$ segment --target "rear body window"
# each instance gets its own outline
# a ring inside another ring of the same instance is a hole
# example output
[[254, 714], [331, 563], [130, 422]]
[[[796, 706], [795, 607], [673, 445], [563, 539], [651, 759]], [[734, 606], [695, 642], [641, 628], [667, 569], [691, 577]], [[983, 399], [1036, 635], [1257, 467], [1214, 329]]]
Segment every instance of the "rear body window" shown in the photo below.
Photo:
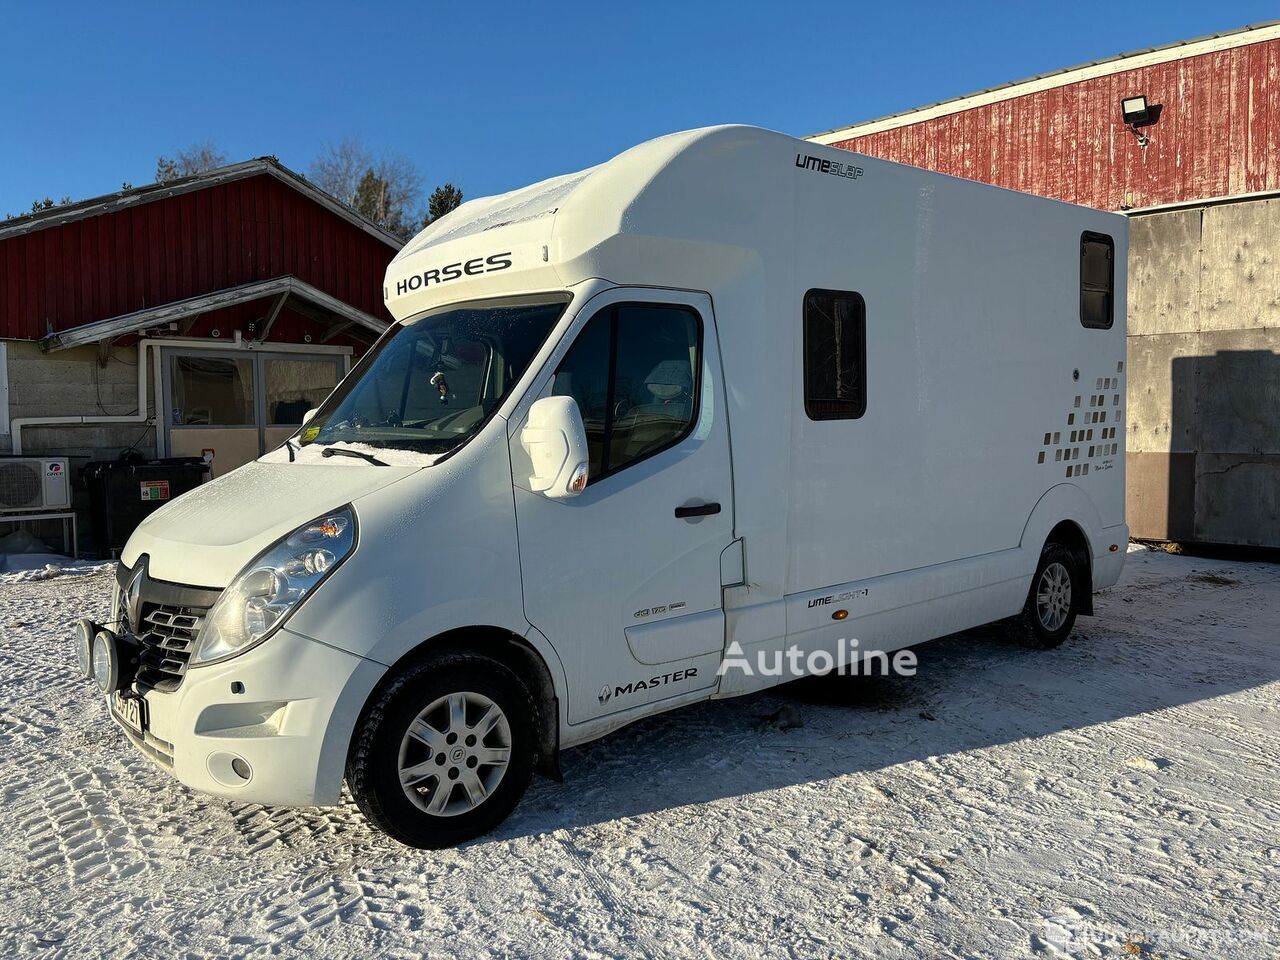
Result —
[[804, 403], [807, 416], [814, 420], [858, 419], [866, 412], [866, 345], [865, 303], [858, 293], [823, 290], [809, 290], [804, 301]]
[[1110, 329], [1114, 321], [1114, 240], [1108, 235], [1086, 232], [1081, 237], [1080, 266], [1080, 320], [1083, 327], [1097, 329]]

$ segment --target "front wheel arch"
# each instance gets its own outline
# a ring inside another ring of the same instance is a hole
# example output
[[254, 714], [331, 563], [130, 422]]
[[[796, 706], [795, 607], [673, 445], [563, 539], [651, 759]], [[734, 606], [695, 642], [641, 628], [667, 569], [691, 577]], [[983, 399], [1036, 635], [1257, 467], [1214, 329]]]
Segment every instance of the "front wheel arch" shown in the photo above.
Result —
[[523, 637], [505, 628], [488, 625], [477, 625], [450, 630], [425, 640], [399, 657], [386, 671], [375, 688], [369, 693], [356, 724], [357, 729], [372, 705], [399, 676], [429, 658], [450, 652], [483, 654], [510, 668], [528, 686], [537, 707], [538, 728], [537, 732], [538, 754], [535, 771], [558, 782], [562, 780], [559, 764], [559, 700], [553, 674], [542, 654]]
[[538, 754], [535, 736], [538, 710], [528, 685], [506, 664], [485, 653], [438, 649], [425, 658], [406, 664], [377, 694], [357, 724], [348, 756], [346, 778], [357, 807], [374, 826], [408, 846], [430, 848], [453, 846], [485, 834], [505, 820], [522, 798]]

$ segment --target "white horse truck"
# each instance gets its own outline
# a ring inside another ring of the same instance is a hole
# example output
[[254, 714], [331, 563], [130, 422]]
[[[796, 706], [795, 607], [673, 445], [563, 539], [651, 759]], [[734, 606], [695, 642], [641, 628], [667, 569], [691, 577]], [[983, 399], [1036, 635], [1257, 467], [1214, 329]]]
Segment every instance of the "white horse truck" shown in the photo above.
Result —
[[791, 675], [735, 667], [785, 650], [887, 652], [1005, 618], [1034, 646], [1054, 647], [1121, 572], [1124, 556], [1125, 219], [734, 125], [663, 136], [585, 171], [461, 206], [410, 241], [386, 270], [385, 300], [396, 322], [285, 446], [174, 501], [139, 526], [121, 557], [110, 622], [77, 625], [78, 661], [133, 744], [192, 789], [273, 806], [337, 804], [344, 779], [366, 817], [399, 841], [426, 848], [454, 844], [490, 830], [513, 810], [535, 770], [558, 778], [560, 752], [652, 714], [789, 680]]

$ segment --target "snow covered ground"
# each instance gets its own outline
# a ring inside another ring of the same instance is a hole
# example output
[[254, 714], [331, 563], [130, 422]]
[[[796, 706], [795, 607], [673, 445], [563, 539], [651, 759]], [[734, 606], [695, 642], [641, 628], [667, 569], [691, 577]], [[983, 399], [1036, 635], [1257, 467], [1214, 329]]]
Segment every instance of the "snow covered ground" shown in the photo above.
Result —
[[68, 623], [103, 610], [109, 582], [105, 572], [0, 583], [0, 957], [209, 956], [422, 957], [615, 955], [1016, 957], [1031, 956], [1269, 957], [1280, 947], [1280, 567], [1179, 557], [1132, 551], [1122, 584], [1104, 595], [1064, 648], [1046, 654], [1019, 649], [985, 629], [924, 646], [917, 678], [793, 684], [773, 694], [704, 705], [647, 721], [565, 756], [566, 783], [536, 782], [513, 818], [495, 835], [452, 852], [420, 852], [397, 846], [367, 827], [354, 808], [290, 811], [232, 804], [191, 794], [134, 752], [73, 669]]

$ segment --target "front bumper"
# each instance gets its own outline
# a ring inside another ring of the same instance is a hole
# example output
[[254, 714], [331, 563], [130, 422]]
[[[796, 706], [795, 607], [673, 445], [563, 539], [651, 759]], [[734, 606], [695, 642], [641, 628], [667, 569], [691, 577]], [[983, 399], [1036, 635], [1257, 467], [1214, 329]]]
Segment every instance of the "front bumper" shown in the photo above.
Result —
[[187, 786], [203, 792], [248, 802], [289, 806], [331, 805], [338, 802], [349, 742], [361, 709], [387, 667], [283, 629], [247, 653], [224, 662], [189, 668], [177, 690], [168, 693], [153, 689], [142, 694], [147, 704], [147, 725], [142, 735], [112, 716], [136, 747]]

